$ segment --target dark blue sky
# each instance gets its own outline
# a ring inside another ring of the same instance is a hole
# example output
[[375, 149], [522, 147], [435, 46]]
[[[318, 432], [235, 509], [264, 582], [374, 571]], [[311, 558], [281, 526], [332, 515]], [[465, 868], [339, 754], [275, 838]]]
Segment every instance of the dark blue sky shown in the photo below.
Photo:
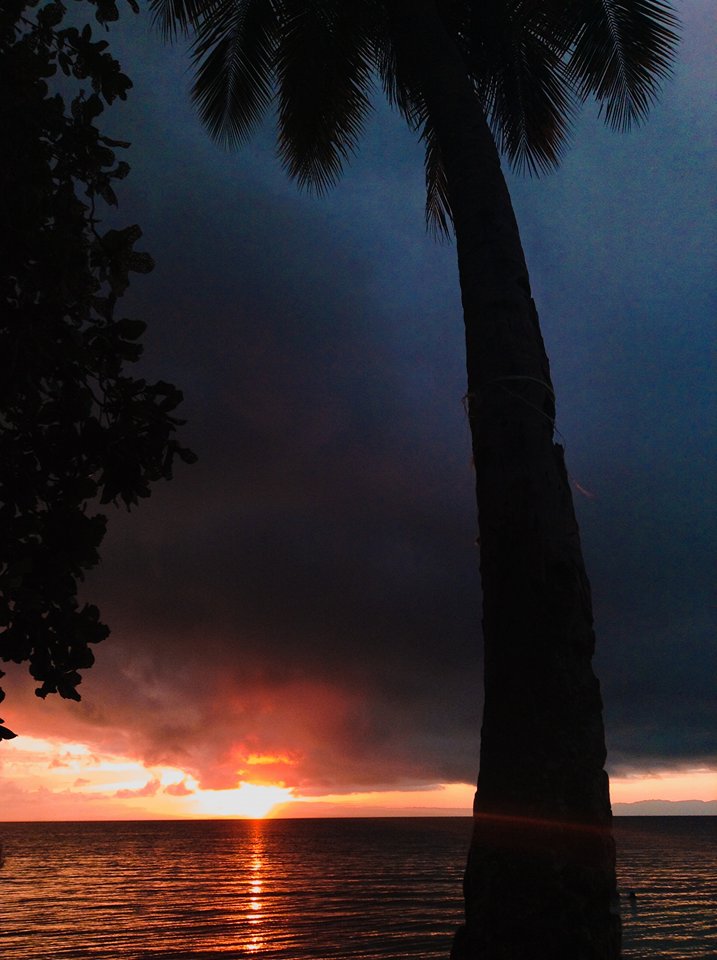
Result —
[[[234, 745], [303, 752], [301, 789], [310, 792], [475, 779], [481, 699], [478, 572], [469, 434], [460, 401], [464, 391], [463, 340], [454, 246], [432, 242], [424, 229], [421, 147], [379, 100], [360, 153], [335, 191], [319, 199], [299, 194], [275, 161], [270, 123], [241, 151], [228, 154], [209, 141], [188, 103], [187, 57], [146, 30], [146, 20], [125, 14], [110, 34], [113, 52], [136, 83], [129, 103], [107, 112], [105, 127], [132, 142], [130, 179], [121, 187], [119, 221], [140, 223], [158, 268], [133, 282], [125, 310], [148, 321], [146, 375], [171, 379], [185, 390], [186, 438], [202, 458], [130, 516], [113, 515], [102, 568], [89, 583], [114, 631], [83, 685], [83, 706], [64, 705], [69, 731], [152, 758], [180, 758], [210, 785], [230, 785]], [[715, 125], [714, 25], [708, 0], [685, 6], [684, 38], [675, 72], [647, 126], [623, 136], [605, 129], [588, 103], [560, 171], [542, 180], [510, 179], [558, 395], [558, 425], [571, 477], [594, 498], [575, 493], [593, 591], [611, 770], [622, 772], [716, 765], [714, 392], [715, 242], [713, 144]]]

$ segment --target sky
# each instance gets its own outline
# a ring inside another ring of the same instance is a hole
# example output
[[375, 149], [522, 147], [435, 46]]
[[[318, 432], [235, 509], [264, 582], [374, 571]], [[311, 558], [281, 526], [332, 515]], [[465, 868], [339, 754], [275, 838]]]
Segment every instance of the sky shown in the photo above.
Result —
[[[81, 684], [82, 702], [37, 699], [25, 667], [9, 667], [2, 716], [20, 736], [0, 745], [2, 819], [97, 819], [190, 816], [469, 813], [477, 773], [482, 695], [479, 576], [469, 432], [462, 404], [465, 382], [462, 322], [453, 244], [437, 244], [424, 232], [422, 153], [413, 136], [378, 96], [360, 151], [336, 188], [320, 199], [298, 192], [276, 161], [270, 121], [241, 150], [229, 153], [209, 141], [189, 102], [188, 58], [182, 46], [171, 48], [127, 9], [110, 33], [111, 49], [135, 83], [128, 102], [105, 112], [104, 131], [132, 142], [116, 222], [140, 224], [157, 266], [151, 276], [134, 278], [123, 312], [148, 322], [143, 374], [172, 381], [184, 390], [185, 441], [200, 457], [131, 513], [112, 509], [102, 562], [83, 588], [113, 630]], [[714, 596], [715, 484], [714, 318], [717, 314], [713, 152], [717, 92], [712, 57], [716, 33], [708, 0], [682, 5], [683, 37], [676, 69], [647, 125], [624, 135], [608, 131], [588, 103], [559, 172], [539, 180], [509, 178], [558, 397], [558, 438], [565, 446], [592, 587], [613, 799], [616, 812], [717, 812], [717, 716]]]

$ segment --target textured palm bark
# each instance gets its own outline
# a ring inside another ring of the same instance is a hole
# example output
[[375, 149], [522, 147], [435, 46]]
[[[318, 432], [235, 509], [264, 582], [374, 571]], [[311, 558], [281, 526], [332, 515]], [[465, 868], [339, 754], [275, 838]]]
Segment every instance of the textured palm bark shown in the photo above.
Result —
[[452, 956], [456, 960], [616, 960], [620, 951], [620, 923], [616, 905], [615, 864], [600, 691], [591, 666], [594, 644], [590, 593], [561, 446], [553, 442], [554, 394], [516, 222], [496, 147], [456, 46], [443, 27], [433, 0], [394, 0], [389, 4], [401, 65], [423, 91], [441, 147], [455, 223], [467, 349], [468, 401], [477, 483], [485, 655], [485, 700], [478, 785], [474, 809], [474, 830], [465, 877], [466, 923], [456, 935]]

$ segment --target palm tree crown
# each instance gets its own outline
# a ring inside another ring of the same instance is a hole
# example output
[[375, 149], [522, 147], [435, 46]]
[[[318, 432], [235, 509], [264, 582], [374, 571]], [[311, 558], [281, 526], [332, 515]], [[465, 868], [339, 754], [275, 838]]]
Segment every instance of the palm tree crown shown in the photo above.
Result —
[[[192, 52], [196, 74], [192, 94], [211, 137], [231, 147], [245, 141], [270, 107], [277, 107], [279, 153], [288, 174], [304, 187], [323, 192], [340, 177], [344, 163], [356, 149], [378, 77], [389, 100], [426, 142], [427, 224], [437, 232], [447, 232], [451, 211], [437, 142], [422, 92], [399, 67], [389, 17], [392, 0], [151, 0], [155, 19], [166, 36], [193, 35]], [[677, 19], [663, 0], [435, 0], [442, 20], [457, 44], [500, 151], [514, 167], [538, 174], [558, 165], [579, 106], [592, 96], [609, 126], [623, 130], [644, 119], [670, 69], [677, 37]]]

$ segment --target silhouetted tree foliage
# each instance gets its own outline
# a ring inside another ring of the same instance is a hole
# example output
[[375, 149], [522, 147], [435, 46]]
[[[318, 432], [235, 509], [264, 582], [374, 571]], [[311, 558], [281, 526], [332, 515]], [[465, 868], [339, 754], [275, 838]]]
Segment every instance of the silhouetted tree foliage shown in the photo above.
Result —
[[[0, 207], [3, 227], [0, 246], [0, 654], [4, 662], [28, 663], [40, 697], [53, 693], [79, 701], [80, 671], [94, 662], [91, 646], [109, 635], [96, 606], [78, 601], [78, 584], [97, 562], [108, 519], [91, 505], [98, 503], [132, 506], [149, 495], [152, 481], [171, 478], [174, 457], [191, 463], [196, 457], [176, 440], [176, 409], [183, 396], [170, 382], [150, 383], [127, 374], [127, 367], [139, 359], [145, 322], [116, 315], [117, 302], [128, 286], [131, 272], [146, 273], [154, 268], [151, 256], [134, 250], [141, 228], [102, 229], [97, 208], [117, 205], [113, 184], [127, 176], [130, 166], [114, 152], [130, 145], [104, 136], [94, 124], [107, 105], [125, 97], [132, 83], [109, 52], [106, 39], [95, 39], [92, 26], [65, 25], [67, 8], [58, 0], [40, 5], [36, 0], [3, 0], [0, 12]], [[112, 0], [91, 0], [99, 24], [118, 19], [118, 9]], [[0, 727], [0, 739], [15, 735]]]

